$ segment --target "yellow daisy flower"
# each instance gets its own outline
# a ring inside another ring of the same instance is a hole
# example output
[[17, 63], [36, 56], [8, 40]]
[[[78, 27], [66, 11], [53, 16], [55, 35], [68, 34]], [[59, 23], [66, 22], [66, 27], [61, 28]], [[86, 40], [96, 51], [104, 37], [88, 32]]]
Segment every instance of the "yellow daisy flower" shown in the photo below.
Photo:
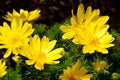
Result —
[[7, 72], [6, 71], [7, 66], [5, 66], [6, 64], [4, 60], [3, 62], [1, 58], [0, 61], [0, 77], [4, 77], [2, 76], [6, 75]]
[[4, 58], [6, 58], [10, 56], [11, 52], [13, 52], [13, 54], [18, 54], [18, 50], [20, 46], [25, 45], [28, 43], [29, 39], [28, 37], [33, 33], [34, 29], [32, 28], [32, 24], [31, 24], [27, 22], [23, 23], [22, 19], [21, 21], [20, 19], [19, 22], [14, 19], [13, 19], [11, 23], [11, 26], [10, 26], [5, 22], [4, 21], [3, 26], [0, 26], [0, 49], [7, 49], [6, 53], [4, 54]]
[[49, 39], [45, 36], [40, 40], [39, 36], [38, 35], [34, 35], [34, 37], [31, 37], [30, 42], [31, 43], [26, 46], [23, 46], [22, 48], [21, 55], [23, 55], [23, 56], [28, 58], [29, 59], [25, 61], [27, 65], [31, 65], [35, 64], [35, 68], [39, 70], [43, 70], [44, 68], [44, 64], [57, 64], [61, 61], [56, 60], [62, 57], [61, 53], [62, 53], [64, 49], [62, 48], [58, 48], [54, 50], [51, 50], [55, 47], [56, 41], [57, 40], [49, 41]]
[[[92, 23], [88, 25], [90, 26], [89, 27], [82, 29], [82, 27], [79, 31], [79, 35], [78, 33], [77, 36], [74, 37], [73, 41], [75, 44], [79, 44], [84, 45], [83, 47], [83, 51], [84, 55], [86, 53], [90, 53], [90, 54], [95, 52], [96, 51], [100, 52], [104, 54], [107, 54], [108, 52], [109, 51], [105, 48], [113, 47], [114, 45], [115, 44], [110, 43], [114, 41], [114, 37], [113, 39], [112, 35], [109, 34], [107, 30], [108, 30], [109, 26], [110, 25], [102, 25], [102, 27], [100, 22], [100, 24]], [[106, 20], [104, 19], [108, 17], [102, 17], [101, 20], [99, 18], [98, 21], [104, 20]]]
[[4, 18], [3, 16], [3, 18], [9, 21], [12, 21], [12, 19], [16, 19], [18, 22], [21, 18], [23, 21], [30, 21], [35, 20], [40, 16], [40, 12], [42, 12], [38, 9], [36, 9], [33, 11], [28, 12], [27, 10], [20, 9], [20, 13], [19, 13], [14, 9], [13, 8], [13, 13], [7, 12], [7, 16], [6, 14]]
[[88, 7], [85, 13], [84, 9], [84, 5], [82, 4], [81, 4], [78, 6], [77, 15], [76, 17], [73, 13], [73, 9], [72, 11], [71, 24], [72, 25], [66, 25], [68, 24], [64, 25], [61, 25], [60, 29], [64, 32], [66, 33], [61, 37], [64, 39], [69, 39], [73, 38], [76, 34], [79, 34], [76, 32], [79, 32], [79, 28], [82, 28], [86, 25], [90, 26], [89, 25], [90, 22], [94, 22], [94, 20], [98, 19], [100, 13], [99, 9], [96, 9], [92, 11], [92, 10], [91, 6]]
[[104, 68], [105, 70], [108, 66], [107, 62], [103, 61], [98, 61], [97, 59], [97, 61], [92, 63], [93, 68], [94, 66], [95, 71], [100, 72], [100, 73], [104, 71]]
[[72, 40], [75, 44], [79, 44], [84, 45], [83, 48], [83, 53], [90, 53], [90, 54], [95, 52], [96, 51], [100, 52], [107, 55], [108, 51], [109, 50], [105, 49], [113, 46], [115, 45], [110, 43], [114, 41], [114, 38], [108, 33], [109, 25], [105, 23], [108, 21], [109, 17], [110, 16], [99, 16], [100, 11], [98, 10], [100, 9], [93, 10], [92, 12], [92, 8], [89, 6], [87, 9], [86, 13], [84, 13], [84, 8], [83, 4], [80, 4], [78, 8], [77, 15], [77, 17], [76, 17], [73, 15], [71, 19], [71, 23], [74, 25], [70, 26], [61, 26], [60, 28], [63, 32], [67, 32], [61, 37], [64, 39], [69, 39], [73, 38], [73, 40]]
[[67, 69], [65, 69], [63, 75], [59, 77], [61, 80], [90, 80], [90, 77], [91, 79], [93, 75], [91, 74], [85, 74], [87, 73], [87, 69], [85, 67], [81, 67], [81, 63], [80, 60], [76, 60], [78, 61], [70, 68], [71, 67], [67, 67]]

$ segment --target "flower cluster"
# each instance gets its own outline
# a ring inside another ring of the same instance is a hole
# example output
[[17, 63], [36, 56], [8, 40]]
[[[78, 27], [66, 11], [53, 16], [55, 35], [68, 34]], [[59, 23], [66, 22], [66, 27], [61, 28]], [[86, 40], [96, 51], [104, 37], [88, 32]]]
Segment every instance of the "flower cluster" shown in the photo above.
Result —
[[[63, 25], [60, 26], [60, 28], [64, 33], [62, 37], [62, 39], [72, 39], [72, 41], [73, 43], [83, 45], [83, 46], [82, 50], [83, 54], [90, 53], [90, 54], [95, 53], [95, 51], [99, 52], [103, 54], [108, 54], [108, 50], [105, 48], [113, 47], [114, 45], [115, 44], [110, 43], [114, 41], [114, 37], [108, 32], [109, 26], [110, 25], [106, 24], [107, 20], [108, 22], [109, 16], [100, 16], [100, 10], [98, 9], [92, 10], [91, 6], [89, 6], [85, 12], [83, 3], [78, 6], [77, 14], [75, 17], [74, 13], [72, 9], [71, 25], [67, 24]], [[80, 63], [78, 60], [76, 63], [72, 68], [68, 67], [68, 68], [64, 70], [63, 76], [60, 76], [60, 79], [63, 80], [91, 80], [89, 79], [93, 76], [90, 74], [84, 74], [88, 71], [87, 70], [86, 68], [82, 68], [79, 70]], [[103, 73], [103, 72], [108, 66], [107, 62], [103, 61], [95, 61], [97, 62], [93, 62], [92, 65], [95, 71], [99, 73]]]
[[[11, 58], [16, 62], [19, 62], [19, 58], [18, 54], [27, 58], [29, 59], [25, 61], [27, 65], [30, 65], [35, 64], [35, 68], [39, 70], [43, 70], [44, 68], [44, 64], [57, 64], [61, 61], [56, 60], [62, 57], [62, 55], [61, 53], [65, 50], [62, 48], [58, 48], [54, 50], [52, 49], [55, 47], [57, 40], [49, 41], [49, 37], [48, 39], [45, 35], [40, 41], [39, 35], [34, 35], [33, 37], [31, 36], [34, 31], [34, 30], [31, 23], [27, 22], [37, 19], [40, 15], [40, 10], [37, 9], [33, 11], [29, 12], [26, 10], [21, 9], [19, 13], [14, 10], [13, 9], [13, 13], [9, 13], [8, 11], [8, 15], [5, 15], [5, 19], [11, 22], [11, 23], [10, 27], [9, 24], [5, 22], [4, 21], [3, 26], [0, 26], [0, 49], [7, 49], [5, 53], [4, 54], [3, 58], [7, 58], [10, 57], [11, 53], [15, 54], [13, 55], [15, 56]], [[7, 72], [4, 70], [8, 67], [5, 66], [5, 62], [2, 62], [2, 60], [0, 60], [0, 77], [4, 76]]]
[[77, 16], [74, 15], [72, 10], [71, 25], [63, 25], [59, 28], [64, 32], [66, 33], [61, 37], [64, 39], [72, 39], [72, 42], [76, 44], [79, 44], [84, 45], [82, 50], [84, 54], [89, 53], [91, 54], [95, 52], [96, 51], [100, 52], [104, 54], [107, 54], [108, 52], [109, 51], [105, 48], [108, 48], [114, 46], [114, 44], [110, 43], [114, 41], [114, 38], [110, 35], [108, 31], [109, 27], [109, 25], [105, 23], [108, 21], [109, 17], [110, 16], [99, 16], [100, 12], [100, 10], [98, 9], [96, 9], [92, 11], [92, 10], [91, 6], [88, 7], [85, 13], [83, 4], [78, 5]]
[[[0, 26], [0, 49], [3, 50], [3, 60], [1, 58], [0, 61], [0, 77], [2, 77], [7, 73], [6, 69], [9, 68], [6, 64], [6, 61], [3, 61], [4, 60], [12, 56], [12, 58], [15, 62], [19, 64], [21, 62], [24, 60], [26, 65], [34, 65], [35, 69], [40, 70], [44, 70], [45, 66], [45, 64], [53, 64], [55, 65], [60, 63], [61, 64], [65, 63], [64, 58], [61, 58], [67, 54], [69, 54], [65, 52], [63, 47], [58, 48], [58, 45], [56, 48], [57, 40], [54, 40], [56, 39], [51, 40], [46, 36], [45, 35], [41, 38], [39, 34], [32, 34], [35, 30], [30, 22], [31, 21], [38, 19], [39, 16], [41, 11], [39, 9], [29, 12], [26, 10], [20, 9], [20, 12], [17, 12], [17, 11], [13, 9], [13, 13], [8, 12], [3, 18], [9, 21], [10, 21], [10, 25], [6, 22], [3, 23], [3, 26]], [[90, 5], [85, 12], [84, 8], [84, 4], [80, 4], [78, 7], [77, 13], [78, 14], [74, 15], [74, 11], [72, 9], [71, 25], [67, 24], [63, 25], [60, 26], [60, 30], [64, 32], [63, 36], [62, 34], [62, 39], [70, 39], [75, 44], [82, 45], [82, 53], [84, 54], [79, 54], [79, 56], [75, 57], [75, 59], [71, 60], [71, 62], [77, 60], [75, 63], [71, 63], [71, 64], [75, 64], [70, 67], [67, 66], [67, 69], [64, 69], [62, 74], [59, 77], [60, 80], [90, 80], [93, 76], [94, 78], [94, 72], [99, 73], [104, 73], [105, 69], [106, 71], [108, 67], [109, 66], [106, 60], [96, 59], [98, 61], [92, 60], [90, 64], [91, 64], [93, 71], [91, 71], [87, 68], [92, 68], [84, 65], [82, 63], [86, 64], [87, 60], [80, 60], [80, 56], [82, 55], [86, 56], [86, 52], [91, 54], [96, 52], [95, 51], [102, 53], [101, 55], [109, 53], [107, 48], [109, 48], [115, 46], [112, 42], [113, 42], [115, 38], [109, 33], [108, 28], [109, 30], [109, 26], [107, 23], [109, 16], [100, 16], [100, 9], [94, 9], [93, 11]], [[63, 67], [64, 66], [60, 66], [60, 71]], [[73, 59], [70, 56], [68, 60], [69, 63], [69, 59]], [[21, 59], [24, 57], [22, 61]], [[71, 55], [74, 56], [74, 55], [75, 54]], [[47, 80], [49, 79], [44, 79]]]
[[14, 9], [13, 8], [13, 13], [7, 12], [7, 16], [6, 14], [4, 18], [3, 16], [3, 18], [9, 21], [13, 21], [11, 20], [16, 19], [18, 22], [21, 18], [23, 21], [30, 21], [35, 20], [41, 15], [38, 13], [42, 12], [38, 9], [37, 9], [33, 11], [29, 12], [26, 10], [20, 9], [20, 13], [19, 13]]

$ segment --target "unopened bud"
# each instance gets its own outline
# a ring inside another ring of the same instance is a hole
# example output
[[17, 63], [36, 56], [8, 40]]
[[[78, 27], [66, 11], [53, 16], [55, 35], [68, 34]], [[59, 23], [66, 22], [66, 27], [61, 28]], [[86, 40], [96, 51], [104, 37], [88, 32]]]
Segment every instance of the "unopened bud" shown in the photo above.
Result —
[[120, 74], [116, 73], [113, 73], [112, 76], [112, 80], [119, 80], [120, 78]]

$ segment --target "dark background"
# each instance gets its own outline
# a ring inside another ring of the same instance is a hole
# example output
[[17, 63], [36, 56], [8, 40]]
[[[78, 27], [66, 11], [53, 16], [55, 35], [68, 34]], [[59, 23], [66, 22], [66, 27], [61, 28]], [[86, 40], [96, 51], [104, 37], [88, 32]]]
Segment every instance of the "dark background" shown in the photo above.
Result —
[[83, 3], [85, 7], [85, 8], [89, 6], [90, 4], [94, 10], [95, 9], [99, 8], [101, 12], [100, 14], [103, 15], [109, 15], [110, 17], [109, 22], [108, 20], [108, 25], [109, 23], [111, 27], [117, 30], [117, 32], [120, 32], [120, 2], [119, 4], [118, 0], [0, 0], [0, 25], [2, 25], [5, 20], [1, 17], [7, 14], [7, 11], [12, 12], [13, 10], [14, 9], [19, 12], [20, 9], [24, 9], [29, 11], [33, 10], [37, 8], [41, 9], [41, 15], [38, 19], [38, 20], [34, 21], [37, 23], [41, 23], [49, 27], [50, 26], [56, 23], [57, 22], [64, 22], [65, 20], [66, 19], [70, 17], [71, 15], [71, 11], [73, 8], [75, 12], [77, 8], [79, 4], [79, 3]]

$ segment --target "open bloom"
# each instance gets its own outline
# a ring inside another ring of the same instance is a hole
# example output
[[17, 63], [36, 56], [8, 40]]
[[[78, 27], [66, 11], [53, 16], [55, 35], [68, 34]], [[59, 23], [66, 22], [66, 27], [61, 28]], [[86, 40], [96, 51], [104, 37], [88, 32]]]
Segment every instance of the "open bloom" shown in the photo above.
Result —
[[25, 61], [27, 65], [31, 65], [35, 64], [35, 68], [39, 70], [43, 70], [44, 68], [44, 64], [57, 64], [61, 61], [56, 60], [62, 57], [61, 53], [62, 53], [64, 49], [63, 48], [59, 48], [52, 50], [55, 46], [56, 42], [56, 40], [49, 41], [49, 39], [45, 36], [40, 40], [39, 36], [38, 35], [34, 35], [34, 37], [31, 37], [30, 42], [31, 43], [26, 46], [23, 46], [22, 48], [21, 55], [22, 55], [27, 58], [29, 59]]
[[103, 61], [98, 61], [97, 59], [97, 61], [92, 63], [93, 68], [94, 66], [95, 71], [100, 72], [100, 73], [104, 71], [104, 68], [105, 70], [108, 66], [107, 62]]
[[74, 39], [72, 40], [75, 44], [79, 44], [84, 45], [83, 48], [83, 53], [90, 53], [90, 54], [95, 52], [96, 51], [100, 52], [104, 54], [107, 54], [108, 52], [109, 51], [105, 48], [108, 48], [114, 46], [114, 44], [110, 43], [114, 41], [114, 38], [110, 35], [108, 31], [109, 27], [109, 25], [105, 23], [108, 21], [109, 17], [110, 16], [99, 16], [100, 11], [97, 9], [98, 10], [93, 10], [93, 12], [90, 6], [88, 7], [86, 13], [84, 13], [84, 8], [83, 4], [80, 4], [78, 8], [77, 15], [77, 17], [76, 17], [73, 15], [71, 19], [71, 24], [73, 25], [69, 26], [61, 26], [60, 28], [63, 32], [67, 32], [61, 37], [64, 39], [72, 39], [70, 38]]
[[13, 19], [11, 23], [11, 26], [10, 26], [5, 22], [4, 21], [3, 26], [0, 26], [0, 49], [7, 49], [7, 50], [4, 55], [4, 58], [6, 58], [10, 56], [11, 52], [13, 52], [13, 54], [18, 54], [18, 49], [21, 47], [19, 46], [26, 45], [28, 43], [29, 39], [28, 37], [33, 33], [34, 29], [32, 28], [32, 24], [31, 24], [27, 22], [23, 23], [22, 19], [21, 21], [20, 19], [19, 22], [14, 19]]
[[81, 67], [81, 63], [80, 60], [76, 60], [78, 61], [70, 68], [71, 67], [67, 67], [67, 69], [65, 69], [63, 75], [60, 76], [60, 79], [63, 80], [90, 80], [91, 77], [92, 79], [92, 74], [85, 74], [87, 73], [87, 69], [85, 67]]
[[0, 77], [2, 77], [7, 73], [6, 70], [7, 66], [5, 66], [6, 64], [4, 60], [3, 62], [1, 58], [0, 61]]
[[74, 36], [78, 34], [80, 28], [86, 27], [85, 26], [85, 25], [89, 26], [89, 23], [94, 22], [94, 20], [98, 19], [99, 17], [100, 12], [99, 9], [96, 9], [92, 11], [92, 10], [91, 6], [88, 7], [85, 13], [84, 9], [84, 5], [82, 4], [81, 3], [78, 7], [77, 11], [77, 15], [76, 17], [73, 13], [73, 9], [72, 11], [71, 24], [72, 25], [64, 24], [66, 25], [61, 25], [60, 29], [64, 32], [66, 33], [61, 37], [64, 39], [70, 39], [74, 37]]
[[4, 18], [3, 16], [3, 18], [9, 21], [12, 21], [12, 19], [16, 19], [18, 22], [21, 18], [23, 21], [29, 21], [36, 20], [40, 15], [40, 10], [38, 9], [36, 9], [33, 11], [28, 12], [27, 10], [20, 9], [20, 13], [19, 13], [14, 9], [13, 8], [13, 13], [7, 12], [7, 16], [6, 14]]
[[85, 28], [81, 28], [79, 31], [79, 35], [78, 33], [77, 36], [74, 37], [73, 41], [75, 44], [79, 44], [84, 45], [83, 48], [83, 53], [90, 53], [90, 54], [95, 52], [96, 51], [101, 52], [103, 54], [107, 54], [108, 52], [109, 51], [105, 48], [113, 47], [114, 45], [115, 44], [110, 43], [114, 41], [114, 37], [113, 39], [112, 35], [110, 35], [108, 31], [107, 31], [109, 27], [109, 25], [101, 25], [101, 22], [98, 21], [104, 20], [105, 21], [107, 17], [100, 17], [102, 18], [98, 19], [99, 20], [95, 22], [99, 22], [98, 24], [94, 23], [89, 24], [89, 27]]

